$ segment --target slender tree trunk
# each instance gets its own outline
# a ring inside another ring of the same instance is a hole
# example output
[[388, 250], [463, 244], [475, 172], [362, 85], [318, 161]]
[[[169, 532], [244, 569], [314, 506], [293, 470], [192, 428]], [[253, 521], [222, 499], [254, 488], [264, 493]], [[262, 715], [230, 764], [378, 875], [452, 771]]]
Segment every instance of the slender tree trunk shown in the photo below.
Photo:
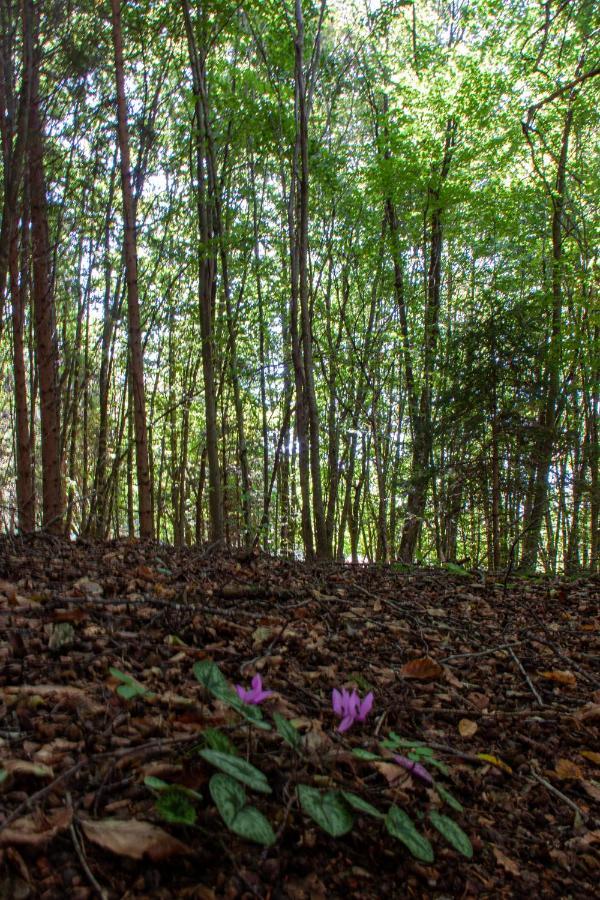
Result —
[[454, 146], [456, 127], [454, 120], [450, 118], [447, 123], [443, 159], [437, 187], [430, 190], [431, 218], [430, 252], [425, 313], [423, 345], [423, 384], [421, 389], [418, 414], [412, 407], [413, 452], [410, 483], [407, 504], [406, 516], [400, 544], [400, 559], [406, 563], [412, 563], [425, 514], [427, 494], [431, 476], [431, 459], [433, 443], [433, 433], [431, 417], [434, 365], [438, 334], [438, 321], [440, 305], [441, 269], [443, 242], [442, 209], [440, 202], [441, 190], [448, 176]]
[[554, 447], [557, 409], [559, 394], [562, 335], [562, 314], [563, 292], [562, 285], [563, 263], [563, 221], [565, 202], [565, 190], [569, 143], [573, 119], [575, 92], [571, 92], [562, 132], [560, 153], [557, 168], [555, 188], [551, 198], [552, 210], [551, 230], [552, 234], [552, 311], [551, 334], [544, 371], [545, 394], [539, 419], [533, 457], [534, 464], [532, 489], [530, 506], [522, 528], [524, 533], [522, 553], [519, 569], [524, 570], [534, 570], [536, 566], [542, 524], [544, 519], [547, 501], [548, 480]]
[[34, 10], [39, 16], [39, 7], [34, 7], [30, 0], [24, 0], [24, 30], [27, 37], [32, 34], [33, 58], [28, 143], [29, 161], [30, 209], [32, 230], [33, 287], [36, 357], [39, 378], [42, 468], [43, 526], [52, 533], [61, 534], [63, 527], [63, 495], [60, 450], [60, 401], [58, 385], [58, 361], [55, 328], [55, 309], [50, 277], [51, 254], [48, 229], [44, 164], [43, 130], [40, 106], [40, 50], [38, 42], [38, 21], [34, 19]]
[[[320, 452], [320, 430], [318, 406], [315, 391], [311, 320], [309, 308], [308, 252], [309, 194], [308, 128], [310, 104], [304, 69], [304, 25], [302, 0], [296, 0], [295, 71], [296, 96], [297, 160], [300, 164], [298, 183], [298, 198], [296, 232], [298, 263], [298, 287], [303, 357], [305, 402], [310, 435], [309, 448], [310, 468], [317, 558], [324, 559], [331, 557], [331, 548], [328, 541], [322, 487]], [[318, 54], [319, 34], [316, 41], [316, 53]]]
[[130, 369], [135, 440], [140, 537], [153, 538], [153, 521], [151, 487], [148, 457], [148, 445], [139, 301], [137, 265], [137, 246], [134, 204], [131, 177], [131, 170], [125, 87], [121, 17], [121, 0], [111, 0], [113, 43], [114, 47], [117, 100], [118, 133], [123, 204], [125, 266], [127, 287]]
[[17, 472], [16, 487], [19, 529], [21, 533], [33, 532], [35, 526], [35, 502], [27, 393], [27, 381], [24, 352], [24, 305], [26, 284], [25, 280], [26, 276], [23, 269], [19, 281], [18, 231], [15, 224], [12, 235], [9, 267], [12, 308], [14, 384], [16, 431], [16, 466]]
[[214, 358], [213, 313], [216, 285], [216, 262], [212, 246], [214, 234], [212, 209], [207, 196], [206, 160], [207, 156], [207, 126], [201, 94], [206, 91], [204, 60], [199, 51], [191, 18], [188, 0], [181, 0], [190, 60], [194, 98], [195, 120], [194, 136], [196, 160], [196, 197], [199, 234], [198, 280], [200, 315], [201, 345], [204, 385], [210, 521], [210, 538], [213, 543], [222, 542], [225, 536], [222, 481], [218, 447], [219, 439], [215, 384]]

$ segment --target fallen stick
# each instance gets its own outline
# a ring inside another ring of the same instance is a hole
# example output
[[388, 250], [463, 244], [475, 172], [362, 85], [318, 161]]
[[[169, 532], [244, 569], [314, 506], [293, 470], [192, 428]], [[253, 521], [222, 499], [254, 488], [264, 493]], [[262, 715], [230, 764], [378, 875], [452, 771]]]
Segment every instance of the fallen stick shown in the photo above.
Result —
[[542, 699], [532, 682], [529, 676], [518, 658], [511, 647], [509, 650], [510, 654], [524, 677], [534, 696], [539, 706], [541, 707], [545, 706]]

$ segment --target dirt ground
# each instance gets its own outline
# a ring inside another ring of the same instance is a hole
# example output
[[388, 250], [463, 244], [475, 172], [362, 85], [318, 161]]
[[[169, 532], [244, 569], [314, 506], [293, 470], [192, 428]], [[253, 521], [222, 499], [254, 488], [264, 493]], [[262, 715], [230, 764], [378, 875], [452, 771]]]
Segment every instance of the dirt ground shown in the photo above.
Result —
[[[565, 581], [494, 579], [479, 573], [388, 566], [310, 565], [251, 553], [222, 555], [133, 542], [73, 543], [39, 536], [0, 540], [0, 898], [307, 898], [593, 897], [600, 875], [600, 578]], [[247, 791], [251, 803], [270, 821], [276, 840], [268, 847], [240, 838], [226, 826], [211, 797], [209, 782], [216, 770], [201, 753], [208, 747], [207, 729], [225, 736], [239, 755], [265, 774], [271, 792]], [[355, 810], [353, 829], [339, 838], [328, 835], [302, 808], [295, 789], [302, 784], [324, 791], [350, 791], [385, 813], [392, 804], [405, 811], [434, 848], [434, 862], [420, 861], [387, 829], [384, 820]], [[216, 663], [230, 684], [246, 685], [257, 672], [272, 695], [259, 706], [267, 723], [276, 712], [294, 725], [300, 743], [291, 748], [276, 728], [260, 730], [198, 682], [193, 666], [204, 659]], [[342, 734], [332, 708], [331, 690], [344, 687], [375, 694], [371, 713]], [[148, 777], [182, 786], [195, 820], [179, 825], [164, 815]], [[431, 811], [452, 817], [470, 841], [472, 857], [460, 852], [432, 825]], [[419, 755], [428, 779], [394, 759], [397, 753]], [[431, 772], [456, 801], [453, 807], [431, 783]], [[128, 700], [118, 688], [134, 685]], [[390, 733], [401, 742], [390, 749]]]

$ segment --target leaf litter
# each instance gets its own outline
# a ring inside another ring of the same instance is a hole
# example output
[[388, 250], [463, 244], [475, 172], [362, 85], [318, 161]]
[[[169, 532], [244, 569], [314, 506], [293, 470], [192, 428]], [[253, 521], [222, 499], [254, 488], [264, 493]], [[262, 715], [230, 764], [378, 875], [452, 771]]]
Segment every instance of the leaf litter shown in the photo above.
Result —
[[[482, 574], [369, 565], [305, 564], [252, 552], [217, 554], [128, 541], [70, 543], [40, 536], [1, 539], [0, 551], [0, 896], [53, 898], [126, 897], [509, 897], [524, 891], [556, 897], [592, 897], [600, 872], [600, 579], [496, 581]], [[370, 716], [342, 735], [331, 701], [333, 687], [351, 696], [375, 695]], [[230, 759], [237, 752], [251, 798], [239, 786], [231, 808], [231, 777], [215, 773], [214, 760]], [[225, 679], [211, 696], [194, 673], [194, 666], [216, 662]], [[269, 695], [261, 706], [246, 706], [230, 685], [251, 683]], [[260, 826], [263, 848], [244, 838]], [[220, 818], [211, 794], [227, 812], [232, 828]], [[333, 837], [314, 827], [322, 820], [341, 836]], [[388, 806], [388, 833], [381, 828], [382, 803]], [[445, 813], [459, 809], [460, 827]]]

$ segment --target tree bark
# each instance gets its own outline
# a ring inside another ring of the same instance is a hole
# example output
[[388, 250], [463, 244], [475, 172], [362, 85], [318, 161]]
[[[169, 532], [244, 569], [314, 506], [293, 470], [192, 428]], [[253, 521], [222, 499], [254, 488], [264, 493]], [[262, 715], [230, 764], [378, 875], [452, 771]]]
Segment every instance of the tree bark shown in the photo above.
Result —
[[542, 526], [547, 502], [548, 480], [552, 460], [555, 438], [557, 406], [559, 395], [560, 362], [562, 339], [562, 322], [563, 220], [565, 201], [566, 174], [570, 136], [573, 120], [573, 107], [575, 95], [571, 92], [562, 131], [560, 152], [558, 160], [554, 192], [551, 197], [552, 214], [551, 221], [552, 243], [552, 309], [551, 332], [544, 370], [545, 396], [538, 420], [537, 436], [533, 452], [533, 479], [530, 505], [523, 526], [524, 535], [521, 559], [519, 565], [520, 571], [533, 571], [536, 566]]
[[60, 403], [58, 383], [58, 357], [56, 341], [54, 296], [51, 288], [50, 273], [51, 254], [49, 241], [44, 164], [43, 130], [40, 106], [40, 52], [38, 32], [39, 7], [26, 0], [24, 4], [24, 37], [33, 43], [33, 57], [29, 119], [28, 153], [30, 196], [30, 211], [32, 230], [33, 288], [36, 358], [39, 380], [41, 434], [43, 527], [52, 533], [62, 534], [63, 498], [60, 450]]
[[113, 47], [114, 45], [119, 150], [123, 204], [125, 265], [128, 303], [128, 320], [130, 367], [136, 458], [140, 537], [149, 539], [153, 537], [152, 497], [148, 456], [148, 446], [140, 317], [137, 266], [137, 247], [135, 213], [132, 187], [128, 124], [125, 95], [123, 49], [121, 21], [121, 0], [111, 0]]
[[199, 232], [198, 283], [200, 314], [201, 348], [204, 384], [210, 525], [210, 540], [214, 543], [223, 541], [225, 536], [222, 487], [218, 445], [219, 439], [216, 399], [214, 361], [213, 310], [216, 287], [216, 260], [212, 246], [214, 234], [212, 209], [207, 196], [206, 160], [207, 156], [207, 126], [201, 92], [206, 91], [204, 61], [199, 52], [191, 18], [188, 0], [181, 0], [191, 68], [195, 115], [196, 199]]

